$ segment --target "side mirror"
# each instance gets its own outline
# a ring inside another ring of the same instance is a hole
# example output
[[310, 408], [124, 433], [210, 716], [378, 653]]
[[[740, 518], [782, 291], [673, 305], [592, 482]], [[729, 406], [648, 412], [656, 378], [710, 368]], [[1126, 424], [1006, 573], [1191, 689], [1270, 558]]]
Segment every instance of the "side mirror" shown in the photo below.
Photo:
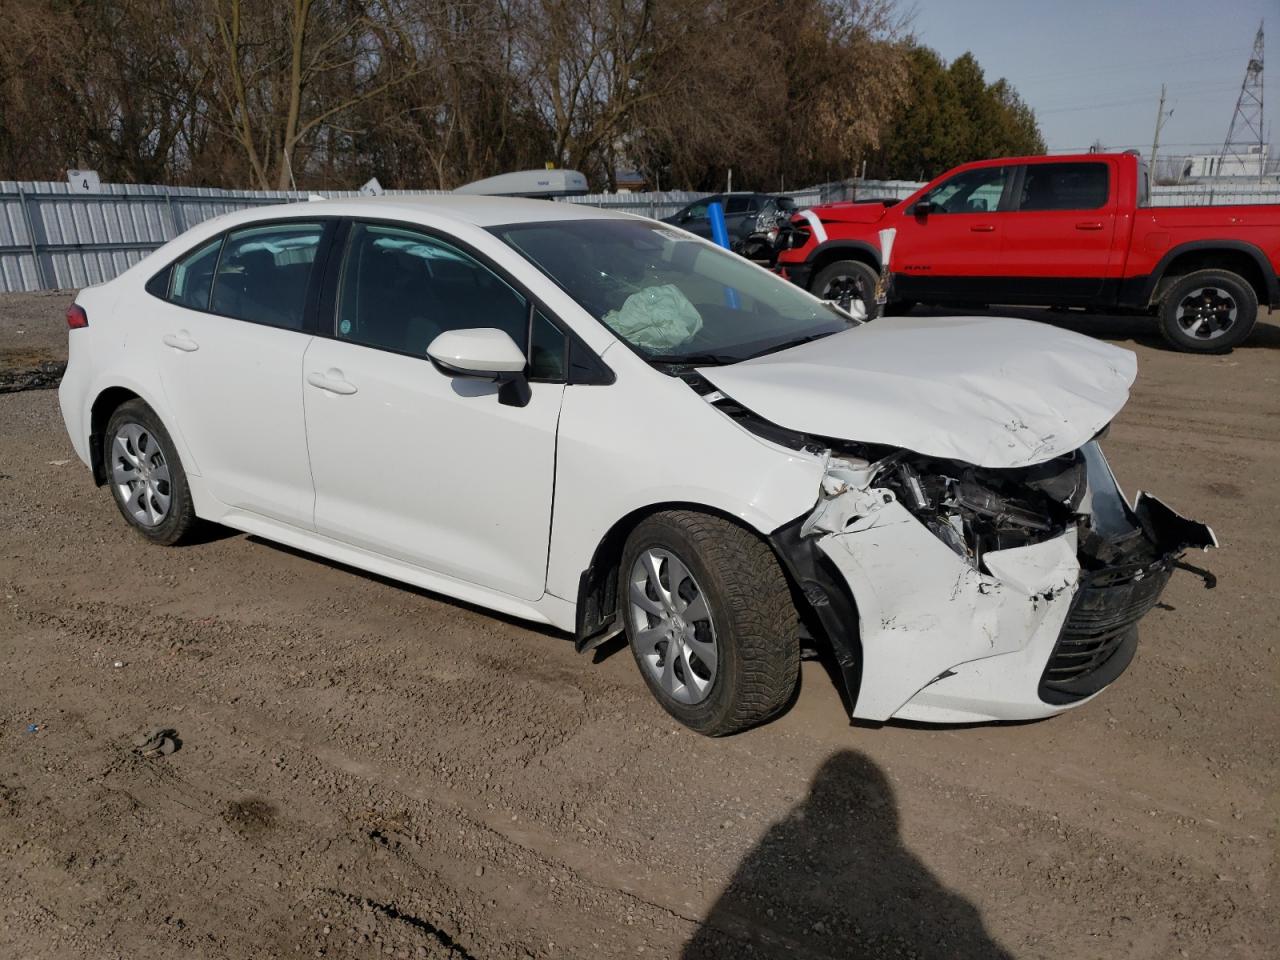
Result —
[[531, 395], [525, 374], [526, 358], [524, 353], [506, 332], [495, 328], [478, 328], [449, 331], [439, 334], [427, 348], [427, 354], [435, 366], [447, 375], [486, 380], [500, 384], [499, 401], [507, 405], [522, 406], [528, 404]]
[[914, 204], [912, 212], [915, 216], [922, 217], [926, 216], [930, 213], [936, 211], [936, 206], [931, 202], [927, 200], [922, 200]]

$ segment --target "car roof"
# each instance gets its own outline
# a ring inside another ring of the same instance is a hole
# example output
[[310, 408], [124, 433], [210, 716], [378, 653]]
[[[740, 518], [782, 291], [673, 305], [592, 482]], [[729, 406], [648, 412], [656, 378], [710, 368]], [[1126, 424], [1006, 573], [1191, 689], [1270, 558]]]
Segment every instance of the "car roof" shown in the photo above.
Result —
[[632, 214], [574, 203], [522, 198], [441, 194], [406, 194], [368, 197], [322, 199], [254, 208], [238, 212], [228, 219], [235, 222], [314, 216], [325, 216], [394, 218], [398, 216], [411, 220], [423, 215], [438, 217], [483, 228], [520, 223], [598, 219], [632, 219]]

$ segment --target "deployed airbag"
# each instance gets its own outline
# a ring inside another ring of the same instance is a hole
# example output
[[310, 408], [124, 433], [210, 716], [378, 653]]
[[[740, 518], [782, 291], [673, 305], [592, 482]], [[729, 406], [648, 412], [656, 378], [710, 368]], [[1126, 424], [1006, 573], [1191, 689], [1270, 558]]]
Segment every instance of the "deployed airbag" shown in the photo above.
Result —
[[603, 322], [621, 337], [640, 347], [653, 350], [665, 350], [686, 343], [702, 328], [703, 320], [695, 307], [675, 285], [667, 284], [645, 288], [629, 296], [619, 310], [610, 311], [603, 316]]

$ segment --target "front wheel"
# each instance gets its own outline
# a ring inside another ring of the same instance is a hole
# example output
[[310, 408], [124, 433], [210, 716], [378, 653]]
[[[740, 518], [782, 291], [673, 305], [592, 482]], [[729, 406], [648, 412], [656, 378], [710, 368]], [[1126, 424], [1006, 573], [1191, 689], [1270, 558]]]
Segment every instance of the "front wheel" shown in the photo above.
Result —
[[1243, 342], [1250, 334], [1256, 322], [1258, 303], [1254, 290], [1242, 277], [1230, 271], [1219, 269], [1205, 269], [1188, 274], [1169, 288], [1159, 304], [1158, 315], [1162, 334], [1171, 345], [1185, 351], [1203, 353], [1219, 353], [1228, 351]]
[[828, 265], [815, 275], [809, 291], [821, 299], [830, 301], [859, 300], [863, 303], [868, 318], [876, 317], [877, 305], [875, 301], [875, 291], [878, 275], [872, 267], [860, 261], [850, 260], [841, 260]]
[[693, 730], [713, 737], [733, 733], [768, 720], [786, 705], [797, 686], [799, 667], [798, 619], [789, 585], [769, 546], [751, 532], [723, 519], [691, 511], [666, 511], [645, 519], [629, 536], [622, 557], [619, 605], [624, 617], [629, 644], [646, 685], [667, 712]]

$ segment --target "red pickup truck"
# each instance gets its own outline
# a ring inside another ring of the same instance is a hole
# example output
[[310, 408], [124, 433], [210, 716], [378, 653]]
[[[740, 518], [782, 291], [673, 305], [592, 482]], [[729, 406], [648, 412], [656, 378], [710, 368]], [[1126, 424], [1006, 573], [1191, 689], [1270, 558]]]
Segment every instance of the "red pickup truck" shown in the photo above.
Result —
[[1155, 315], [1166, 340], [1183, 351], [1223, 352], [1245, 340], [1255, 324], [1259, 303], [1280, 307], [1280, 205], [1150, 206], [1148, 169], [1140, 157], [1127, 153], [1005, 158], [957, 166], [900, 203], [835, 203], [800, 212], [780, 237], [776, 270], [826, 300], [858, 296], [869, 302], [881, 261], [878, 232], [891, 227], [897, 230], [891, 253], [892, 290], [887, 312], [903, 312], [916, 303], [1070, 306]]

